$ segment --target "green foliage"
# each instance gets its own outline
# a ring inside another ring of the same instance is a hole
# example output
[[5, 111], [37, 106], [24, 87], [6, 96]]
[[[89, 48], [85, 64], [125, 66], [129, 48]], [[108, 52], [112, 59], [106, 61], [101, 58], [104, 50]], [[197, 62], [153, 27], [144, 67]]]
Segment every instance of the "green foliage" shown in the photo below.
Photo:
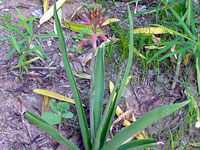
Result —
[[[129, 52], [127, 65], [123, 77], [122, 74], [122, 69], [120, 69], [114, 88], [110, 96], [103, 113], [102, 106], [104, 94], [104, 49], [110, 41], [105, 42], [101, 44], [98, 48], [97, 57], [94, 72], [93, 71], [94, 77], [94, 87], [93, 96], [97, 99], [94, 99], [94, 107], [90, 107], [90, 113], [92, 113], [95, 118], [91, 120], [90, 124], [94, 126], [94, 132], [89, 130], [81, 98], [70, 65], [63, 33], [56, 11], [55, 0], [54, 1], [54, 15], [58, 36], [60, 43], [60, 49], [62, 53], [62, 57], [64, 64], [67, 76], [74, 96], [77, 113], [80, 127], [85, 149], [88, 150], [113, 150], [145, 148], [146, 147], [155, 146], [156, 144], [155, 139], [148, 139], [133, 141], [126, 143], [126, 141], [141, 130], [147, 127], [156, 121], [161, 119], [179, 109], [183, 107], [189, 103], [189, 101], [182, 102], [182, 103], [165, 106], [158, 108], [147, 113], [129, 126], [125, 128], [114, 136], [108, 143], [106, 141], [108, 137], [110, 128], [115, 115], [116, 110], [120, 100], [128, 78], [132, 63], [133, 57], [133, 33], [132, 35], [133, 27], [133, 21], [130, 9], [128, 4], [128, 12], [130, 24]], [[78, 148], [68, 140], [59, 135], [52, 127], [47, 124], [44, 120], [29, 112], [25, 112], [25, 117], [35, 124], [50, 135], [57, 141], [67, 147], [73, 150]]]
[[[0, 24], [0, 28], [9, 32], [9, 36], [7, 37], [1, 37], [0, 41], [2, 40], [6, 40], [11, 42], [11, 46], [10, 51], [7, 56], [7, 59], [11, 58], [16, 52], [18, 55], [18, 66], [23, 67], [27, 73], [28, 71], [27, 65], [30, 63], [27, 63], [28, 58], [29, 54], [33, 53], [42, 59], [46, 58], [50, 59], [49, 58], [45, 52], [43, 50], [41, 45], [37, 43], [39, 42], [38, 41], [34, 41], [35, 33], [34, 35], [33, 22], [35, 21], [36, 17], [30, 17], [25, 19], [21, 12], [20, 12], [18, 8], [15, 8], [21, 21], [14, 25], [11, 25], [11, 19], [7, 17], [4, 18], [5, 24], [5, 26], [1, 25]], [[22, 24], [25, 30], [26, 31], [22, 31]], [[18, 67], [13, 67], [16, 68]]]
[[160, 27], [171, 33], [173, 37], [173, 41], [168, 41], [164, 43], [159, 43], [160, 46], [160, 44], [165, 45], [165, 47], [157, 52], [149, 61], [150, 62], [152, 61], [168, 50], [173, 46], [171, 45], [176, 45], [174, 52], [171, 52], [166, 54], [159, 59], [160, 61], [174, 55], [175, 54], [179, 55], [178, 57], [177, 64], [177, 68], [174, 80], [176, 82], [179, 73], [180, 65], [182, 61], [181, 58], [185, 57], [187, 53], [195, 56], [196, 66], [197, 75], [198, 87], [200, 93], [200, 77], [199, 79], [200, 74], [199, 70], [200, 64], [199, 60], [200, 58], [200, 52], [199, 37], [196, 32], [195, 18], [193, 4], [192, 0], [188, 0], [187, 2], [185, 14], [181, 16], [169, 5], [165, 3], [165, 5], [166, 5], [177, 20], [179, 22], [175, 23], [178, 24], [177, 31], [167, 27], [161, 25], [155, 24], [153, 25], [159, 27]]
[[53, 112], [44, 112], [42, 115], [42, 119], [43, 119], [48, 123], [51, 125], [60, 124], [61, 124], [62, 118], [68, 119], [73, 117], [73, 113], [69, 112], [66, 111], [70, 108], [70, 105], [69, 104], [65, 102], [61, 102], [57, 103], [56, 107], [55, 104], [54, 106], [55, 101], [56, 100], [52, 99], [50, 101], [50, 108], [51, 108]]

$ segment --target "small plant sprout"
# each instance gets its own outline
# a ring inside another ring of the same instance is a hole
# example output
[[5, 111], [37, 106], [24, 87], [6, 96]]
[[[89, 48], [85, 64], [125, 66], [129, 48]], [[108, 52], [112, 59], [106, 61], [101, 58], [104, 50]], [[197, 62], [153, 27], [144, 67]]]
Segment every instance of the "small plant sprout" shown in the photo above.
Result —
[[62, 120], [63, 118], [68, 119], [73, 117], [73, 113], [69, 112], [66, 112], [69, 110], [70, 106], [69, 104], [65, 102], [60, 102], [56, 104], [58, 105], [55, 105], [55, 101], [56, 101], [55, 99], [51, 99], [50, 102], [50, 108], [51, 108], [53, 112], [44, 112], [42, 116], [42, 117], [48, 124], [52, 125], [59, 124], [59, 132], [60, 132]]

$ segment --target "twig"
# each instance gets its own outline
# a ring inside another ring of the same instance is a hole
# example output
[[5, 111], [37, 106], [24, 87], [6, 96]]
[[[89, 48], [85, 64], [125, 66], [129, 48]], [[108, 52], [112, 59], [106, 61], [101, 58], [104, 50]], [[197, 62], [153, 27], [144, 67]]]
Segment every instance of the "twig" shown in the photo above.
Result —
[[41, 70], [56, 70], [56, 67], [30, 67], [30, 69]]
[[171, 88], [174, 89], [177, 83], [180, 70], [181, 62], [182, 55], [180, 54], [179, 54], [177, 62], [176, 70], [174, 80]]

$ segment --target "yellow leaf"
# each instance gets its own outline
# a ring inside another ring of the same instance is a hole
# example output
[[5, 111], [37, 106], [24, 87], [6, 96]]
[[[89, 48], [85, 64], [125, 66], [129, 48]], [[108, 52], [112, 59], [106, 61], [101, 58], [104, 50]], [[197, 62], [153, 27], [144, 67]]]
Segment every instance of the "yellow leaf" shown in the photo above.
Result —
[[145, 27], [147, 28], [142, 28], [134, 29], [133, 34], [140, 34], [138, 33], [147, 35], [158, 34], [162, 34], [167, 33], [169, 32], [164, 29], [159, 27]]
[[184, 65], [187, 65], [189, 61], [190, 57], [190, 54], [187, 54], [183, 62]]
[[[79, 32], [81, 32], [86, 28], [88, 28], [88, 32], [87, 30], [86, 34], [91, 35], [92, 35], [93, 31], [92, 32], [92, 27], [87, 25], [80, 24], [72, 23], [68, 21], [64, 21], [63, 23], [65, 26], [66, 27], [71, 30], [75, 32], [81, 33]], [[97, 30], [97, 34], [102, 33], [106, 34], [105, 33], [105, 32], [99, 29]]]
[[[117, 117], [118, 116], [117, 120], [113, 122], [110, 129], [111, 135], [112, 136], [113, 136], [112, 133], [112, 129], [115, 123], [121, 120], [120, 116], [123, 115], [123, 112], [119, 106], [117, 106], [116, 113]], [[148, 138], [148, 137], [145, 130], [142, 130], [142, 131], [135, 135], [135, 136], [137, 139], [141, 139]], [[110, 93], [112, 92], [114, 88], [114, 85], [110, 80], [109, 85]], [[125, 127], [130, 125], [131, 124], [128, 120], [124, 119], [123, 124]], [[130, 81], [130, 80], [132, 76], [129, 76], [127, 79], [125, 86], [126, 87]], [[113, 98], [113, 101], [116, 95], [116, 92]], [[133, 116], [133, 118], [135, 118], [134, 114], [132, 114]], [[136, 120], [137, 119], [133, 120], [136, 121]]]
[[198, 128], [200, 128], [200, 118], [199, 120], [197, 120], [196, 124], [195, 122], [195, 127]]
[[51, 91], [40, 89], [36, 89], [32, 91], [38, 94], [42, 94], [40, 95], [51, 97], [49, 98], [54, 98], [58, 100], [64, 101], [70, 103], [75, 104], [74, 100], [70, 98], [64, 96]]
[[42, 113], [47, 112], [49, 110], [49, 106], [50, 98], [49, 97], [44, 95], [44, 100], [42, 106]]
[[145, 46], [146, 49], [162, 49], [166, 46], [156, 46], [152, 45], [154, 46]]
[[44, 0], [43, 5], [43, 11], [45, 14], [48, 8], [48, 0]]
[[123, 125], [124, 126], [126, 127], [130, 125], [131, 124], [128, 120], [124, 120]]
[[104, 26], [105, 26], [111, 23], [115, 22], [119, 22], [120, 20], [116, 18], [109, 18], [111, 19], [106, 19], [106, 21], [101, 25]]
[[[53, 16], [54, 12], [54, 6], [51, 6], [41, 18], [39, 22], [40, 24], [40, 25], [47, 21]], [[57, 10], [67, 1], [65, 0], [58, 0], [56, 3], [56, 8]]]

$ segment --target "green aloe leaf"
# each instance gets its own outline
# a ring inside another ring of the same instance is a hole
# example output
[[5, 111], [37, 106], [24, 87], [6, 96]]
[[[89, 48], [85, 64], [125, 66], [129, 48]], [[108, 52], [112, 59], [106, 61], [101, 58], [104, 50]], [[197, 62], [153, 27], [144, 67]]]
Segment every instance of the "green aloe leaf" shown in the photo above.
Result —
[[75, 80], [69, 61], [69, 57], [68, 57], [66, 45], [62, 29], [58, 16], [56, 11], [56, 7], [55, 3], [56, 1], [54, 0], [54, 16], [56, 27], [57, 32], [60, 43], [60, 48], [62, 55], [62, 59], [64, 63], [64, 65], [68, 79], [68, 80], [70, 84], [75, 101], [76, 108], [78, 116], [79, 122], [81, 129], [83, 139], [85, 147], [85, 149], [90, 150], [91, 148], [91, 143], [90, 134], [88, 128], [87, 122], [84, 110], [82, 105], [82, 101], [80, 97], [80, 96]]
[[120, 146], [117, 150], [138, 150], [139, 148], [143, 148], [153, 146], [157, 145], [156, 144], [156, 140], [154, 139], [140, 139], [142, 140], [137, 140], [131, 141]]
[[[106, 120], [109, 116], [110, 119], [109, 113], [110, 115], [109, 110], [111, 107], [112, 101], [114, 97], [115, 94], [120, 82], [120, 78], [122, 73], [122, 71], [120, 71], [116, 80], [116, 82], [113, 90], [106, 105], [106, 108], [105, 108], [101, 123], [100, 124], [96, 134], [94, 143], [93, 148], [93, 150], [99, 150], [100, 145], [102, 146], [104, 144], [105, 140], [107, 137], [106, 138], [107, 130], [106, 132], [104, 125], [105, 127]], [[102, 136], [102, 140], [101, 138]]]
[[129, 54], [128, 61], [127, 63], [125, 72], [122, 80], [121, 85], [119, 89], [116, 94], [116, 97], [114, 101], [111, 106], [109, 113], [108, 114], [108, 118], [107, 116], [106, 120], [102, 133], [103, 133], [101, 137], [101, 146], [99, 147], [102, 147], [105, 142], [109, 132], [110, 127], [116, 111], [117, 106], [120, 100], [125, 87], [126, 83], [129, 73], [132, 63], [133, 53], [133, 33], [132, 35], [133, 28], [133, 24], [132, 17], [129, 5], [128, 6], [128, 12], [130, 24], [130, 33], [129, 50]]
[[80, 150], [77, 146], [70, 141], [65, 138], [65, 137], [61, 135], [50, 125], [44, 120], [43, 119], [38, 117], [32, 113], [27, 111], [24, 115], [27, 119], [36, 125], [51, 136], [52, 138], [64, 146], [70, 148], [70, 150]]
[[97, 130], [97, 129], [101, 121], [102, 114], [102, 110], [104, 94], [104, 81], [105, 83], [104, 76], [104, 51], [106, 44], [102, 44], [98, 49], [96, 61], [95, 67], [94, 78], [94, 110], [94, 130], [96, 134]]
[[191, 101], [186, 101], [181, 103], [165, 106], [161, 107], [151, 111], [148, 113], [147, 113], [133, 123], [127, 127], [125, 128], [116, 135], [115, 135], [113, 139], [105, 145], [104, 146], [102, 149], [103, 150], [116, 149], [120, 147], [123, 143], [135, 134], [159, 120], [174, 112], [175, 111], [188, 104]]

